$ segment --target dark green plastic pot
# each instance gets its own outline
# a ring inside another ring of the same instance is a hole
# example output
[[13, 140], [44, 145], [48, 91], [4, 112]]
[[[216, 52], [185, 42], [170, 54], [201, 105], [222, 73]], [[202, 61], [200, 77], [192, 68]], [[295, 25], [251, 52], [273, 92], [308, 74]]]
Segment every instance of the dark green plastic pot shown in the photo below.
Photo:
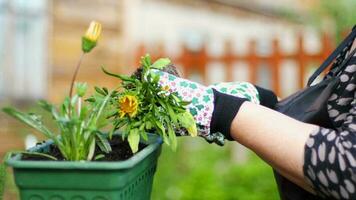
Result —
[[[12, 166], [14, 171], [15, 182], [19, 189], [21, 200], [145, 200], [150, 199], [154, 174], [157, 166], [157, 161], [161, 151], [162, 140], [158, 136], [150, 135], [146, 147], [128, 160], [115, 162], [85, 162], [57, 161], [21, 161], [21, 155], [17, 155], [11, 158], [6, 161], [7, 165]], [[30, 150], [40, 152], [44, 152], [51, 142], [48, 142]]]

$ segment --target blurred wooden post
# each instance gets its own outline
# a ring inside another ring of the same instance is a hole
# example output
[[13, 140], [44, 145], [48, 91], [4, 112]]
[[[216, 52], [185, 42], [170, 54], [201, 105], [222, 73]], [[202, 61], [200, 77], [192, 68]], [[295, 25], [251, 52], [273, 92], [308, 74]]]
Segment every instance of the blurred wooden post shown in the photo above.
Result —
[[255, 40], [251, 40], [249, 43], [248, 50], [248, 54], [246, 58], [249, 65], [249, 71], [250, 69], [249, 76], [249, 81], [254, 84], [258, 83], [257, 82], [258, 72], [257, 70], [259, 62], [259, 59], [256, 53], [256, 42]]
[[[329, 56], [331, 51], [332, 51], [333, 47], [332, 43], [333, 43], [332, 39], [331, 39], [332, 37], [326, 33], [323, 33], [322, 36], [321, 41], [322, 47], [321, 45], [320, 60], [324, 60]], [[328, 69], [324, 71], [324, 75], [325, 74], [329, 71], [329, 67]]]
[[306, 65], [307, 58], [304, 49], [304, 40], [302, 34], [298, 34], [297, 39], [297, 46], [296, 59], [299, 64], [298, 84], [298, 88], [302, 88], [305, 86], [304, 81], [305, 77]]
[[151, 58], [154, 60], [156, 60], [163, 57], [166, 57], [165, 52], [165, 48], [163, 43], [161, 42], [159, 43], [158, 43], [157, 47], [158, 49], [156, 54], [153, 55], [155, 56]]
[[207, 84], [207, 74], [206, 70], [207, 68], [207, 64], [210, 60], [210, 58], [208, 54], [207, 53], [206, 47], [205, 43], [204, 43], [201, 49], [197, 54], [194, 64], [194, 67], [196, 67], [199, 73], [202, 74], [202, 80], [204, 84]]
[[275, 38], [272, 42], [272, 54], [270, 58], [270, 68], [272, 71], [272, 88], [274, 92], [275, 92], [277, 96], [281, 96], [280, 83], [280, 63], [282, 59], [282, 57], [279, 46], [279, 41], [276, 39]]
[[232, 53], [232, 48], [231, 41], [226, 41], [225, 44], [224, 49], [225, 47], [224, 55], [223, 55], [221, 60], [225, 65], [226, 70], [225, 71], [225, 77], [228, 82], [234, 81], [233, 78], [233, 67], [234, 57]]
[[179, 58], [179, 62], [182, 66], [183, 68], [183, 72], [186, 77], [188, 77], [192, 74], [191, 67], [192, 63], [191, 65], [191, 54], [185, 44], [183, 45], [182, 46], [182, 52]]

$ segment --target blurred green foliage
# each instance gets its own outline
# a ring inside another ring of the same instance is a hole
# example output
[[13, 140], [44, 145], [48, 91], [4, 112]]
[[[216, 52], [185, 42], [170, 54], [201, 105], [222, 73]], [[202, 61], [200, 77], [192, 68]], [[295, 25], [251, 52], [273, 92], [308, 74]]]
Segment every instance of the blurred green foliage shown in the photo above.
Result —
[[321, 0], [316, 8], [312, 10], [312, 15], [315, 20], [313, 21], [318, 25], [323, 24], [325, 21], [329, 29], [333, 29], [335, 36], [336, 42], [340, 42], [342, 39], [345, 32], [353, 27], [356, 23], [356, 10], [355, 12], [356, 4], [356, 0]]
[[[5, 183], [5, 179], [6, 169], [4, 164], [3, 163], [0, 163], [0, 200], [2, 200], [4, 191]], [[1, 162], [1, 159], [0, 161]]]
[[237, 164], [232, 161], [231, 156], [231, 143], [222, 147], [207, 143], [201, 139], [185, 137], [185, 138], [180, 137], [177, 151], [173, 152], [168, 148], [164, 146], [160, 157], [154, 182], [152, 198], [154, 200], [213, 200], [237, 200], [241, 199], [258, 200], [279, 199], [277, 189], [271, 168], [251, 152], [248, 152], [248, 161], [244, 164]]

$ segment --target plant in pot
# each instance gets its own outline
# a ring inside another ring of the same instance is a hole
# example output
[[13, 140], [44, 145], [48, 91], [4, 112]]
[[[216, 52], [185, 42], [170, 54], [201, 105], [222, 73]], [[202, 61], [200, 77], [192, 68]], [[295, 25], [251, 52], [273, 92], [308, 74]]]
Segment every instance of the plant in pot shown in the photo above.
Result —
[[83, 53], [74, 72], [69, 94], [58, 107], [44, 100], [39, 101], [39, 106], [49, 113], [58, 129], [54, 130], [44, 125], [40, 115], [22, 112], [10, 107], [3, 108], [4, 112], [43, 134], [49, 140], [26, 151], [10, 152], [5, 160], [6, 164], [13, 167], [15, 180], [20, 192], [20, 198], [24, 200], [38, 200], [47, 199], [80, 200], [89, 199], [93, 200], [140, 199], [150, 199], [153, 178], [161, 148], [162, 141], [175, 149], [177, 145], [175, 131], [181, 129], [187, 130], [192, 136], [196, 135], [195, 121], [185, 107], [190, 102], [184, 102], [177, 94], [169, 92], [158, 84], [159, 77], [150, 71], [153, 69], [164, 70], [170, 63], [169, 59], [160, 59], [153, 63], [148, 55], [142, 57], [140, 73], [129, 76], [116, 74], [109, 72], [103, 68], [103, 72], [122, 80], [118, 87], [110, 91], [106, 88], [95, 87], [95, 93], [86, 97], [87, 83], [75, 83], [76, 77], [84, 55], [92, 50], [96, 45], [101, 32], [101, 25], [93, 21], [82, 39], [82, 47]]

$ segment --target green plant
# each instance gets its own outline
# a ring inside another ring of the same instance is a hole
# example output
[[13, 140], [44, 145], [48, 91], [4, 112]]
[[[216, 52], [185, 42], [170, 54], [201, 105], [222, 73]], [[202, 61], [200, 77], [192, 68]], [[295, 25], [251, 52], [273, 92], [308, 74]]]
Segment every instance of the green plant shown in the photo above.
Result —
[[[43, 122], [41, 115], [33, 113], [27, 113], [21, 112], [11, 107], [2, 108], [4, 112], [38, 131], [46, 137], [52, 140], [59, 150], [64, 159], [73, 161], [84, 160], [92, 160], [94, 155], [95, 146], [98, 145], [102, 151], [107, 153], [112, 150], [106, 136], [102, 131], [109, 123], [106, 114], [106, 107], [110, 99], [110, 94], [103, 96], [94, 94], [91, 98], [96, 100], [91, 102], [85, 101], [83, 99], [86, 93], [87, 87], [85, 83], [75, 83], [76, 76], [78, 72], [84, 54], [90, 52], [96, 45], [101, 32], [101, 25], [96, 22], [92, 22], [86, 33], [82, 39], [82, 49], [83, 53], [79, 60], [72, 79], [69, 95], [58, 108], [44, 100], [39, 101], [39, 106], [46, 111], [50, 113], [58, 129], [59, 134], [47, 127]], [[53, 159], [57, 159], [54, 156], [38, 153], [20, 152], [24, 153], [40, 155]], [[73, 88], [77, 90], [73, 97]]]
[[[147, 132], [153, 132], [162, 136], [164, 142], [169, 145], [175, 150], [177, 146], [177, 141], [175, 131], [181, 129], [185, 129], [192, 136], [196, 136], [197, 132], [194, 118], [184, 107], [191, 102], [185, 102], [175, 93], [169, 91], [169, 88], [164, 88], [159, 85], [159, 76], [151, 71], [155, 69], [160, 70], [170, 64], [170, 60], [166, 58], [162, 58], [153, 63], [149, 55], [141, 57], [141, 62], [142, 70], [141, 77], [119, 75], [108, 72], [103, 68], [104, 72], [109, 75], [118, 78], [122, 81], [119, 92], [114, 92], [110, 97], [109, 103], [113, 110], [117, 110], [111, 115], [114, 126], [112, 132], [121, 129], [123, 137], [127, 137], [131, 148], [133, 152], [137, 151], [140, 138], [147, 140]], [[106, 91], [97, 89], [98, 93], [104, 96], [109, 93]]]
[[[4, 112], [35, 129], [53, 141], [60, 151], [65, 160], [92, 160], [94, 154], [95, 146], [98, 145], [102, 151], [107, 152], [111, 151], [110, 145], [105, 135], [101, 130], [109, 124], [103, 111], [104, 111], [109, 99], [109, 95], [103, 97], [99, 96], [95, 96], [95, 103], [89, 103], [83, 102], [83, 98], [86, 88], [85, 84], [78, 83], [76, 86], [76, 94], [71, 98], [66, 98], [58, 109], [53, 105], [43, 100], [39, 101], [39, 106], [51, 114], [58, 128], [60, 135], [60, 137], [53, 131], [45, 126], [42, 121], [41, 116], [33, 113], [24, 113], [10, 107], [3, 108]], [[76, 108], [76, 112], [70, 110], [71, 107]]]

